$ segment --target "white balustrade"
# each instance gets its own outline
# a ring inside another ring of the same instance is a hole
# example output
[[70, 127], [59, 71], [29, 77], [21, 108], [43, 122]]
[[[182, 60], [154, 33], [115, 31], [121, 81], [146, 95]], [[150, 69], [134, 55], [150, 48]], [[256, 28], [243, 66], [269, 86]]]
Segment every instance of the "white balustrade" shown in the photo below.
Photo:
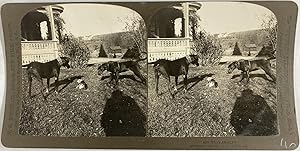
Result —
[[190, 39], [188, 38], [148, 38], [148, 62], [153, 62], [159, 59], [175, 60], [176, 59], [184, 57], [188, 54], [189, 54], [190, 48]]
[[22, 54], [22, 65], [27, 64], [34, 61], [43, 62], [47, 62], [54, 59], [58, 56], [58, 42], [56, 41], [23, 41], [21, 42]]

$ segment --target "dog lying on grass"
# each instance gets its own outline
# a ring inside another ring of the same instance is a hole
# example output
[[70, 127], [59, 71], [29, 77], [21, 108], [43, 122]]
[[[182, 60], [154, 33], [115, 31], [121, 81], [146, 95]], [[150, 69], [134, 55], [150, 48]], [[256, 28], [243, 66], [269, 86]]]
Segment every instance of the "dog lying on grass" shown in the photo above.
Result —
[[47, 80], [47, 84], [46, 93], [49, 93], [50, 81], [50, 79], [54, 77], [55, 79], [55, 92], [58, 93], [58, 83], [60, 71], [60, 67], [63, 66], [69, 68], [70, 68], [69, 61], [71, 60], [67, 57], [61, 57], [56, 59], [45, 63], [37, 62], [32, 62], [29, 64], [21, 66], [23, 67], [27, 67], [28, 80], [29, 84], [29, 97], [31, 97], [32, 78], [35, 77], [41, 84], [42, 85], [41, 92], [44, 98], [46, 98], [45, 94], [43, 92], [43, 78], [46, 78]]
[[250, 72], [255, 70], [260, 69], [264, 70], [264, 72], [272, 78], [273, 82], [276, 82], [276, 78], [271, 69], [270, 59], [265, 59], [253, 60], [249, 61], [249, 60], [240, 59], [240, 60], [234, 62], [230, 64], [229, 64], [228, 68], [228, 72], [229, 74], [233, 72], [236, 68], [237, 69], [242, 71], [240, 76], [241, 78], [240, 82], [244, 79], [246, 79], [248, 83], [249, 81], [249, 76]]
[[115, 84], [118, 85], [119, 77], [121, 72], [129, 71], [130, 70], [140, 79], [143, 84], [146, 84], [146, 78], [141, 74], [140, 67], [138, 63], [140, 61], [146, 59], [141, 59], [137, 60], [131, 60], [116, 62], [118, 61], [110, 61], [99, 66], [97, 70], [98, 70], [98, 75], [101, 77], [105, 70], [110, 72], [111, 80], [110, 82], [112, 82], [112, 80], [115, 80]]
[[158, 90], [159, 76], [161, 75], [167, 79], [169, 83], [168, 85], [168, 89], [173, 98], [174, 96], [174, 94], [172, 94], [171, 89], [170, 75], [171, 76], [175, 76], [175, 91], [177, 91], [178, 79], [178, 78], [180, 75], [184, 75], [184, 90], [186, 93], [187, 87], [187, 77], [190, 63], [191, 64], [195, 64], [193, 65], [199, 66], [198, 60], [199, 60], [197, 55], [191, 55], [178, 59], [172, 61], [164, 59], [160, 59], [150, 64], [154, 64], [154, 68], [156, 83], [156, 92], [158, 95]]

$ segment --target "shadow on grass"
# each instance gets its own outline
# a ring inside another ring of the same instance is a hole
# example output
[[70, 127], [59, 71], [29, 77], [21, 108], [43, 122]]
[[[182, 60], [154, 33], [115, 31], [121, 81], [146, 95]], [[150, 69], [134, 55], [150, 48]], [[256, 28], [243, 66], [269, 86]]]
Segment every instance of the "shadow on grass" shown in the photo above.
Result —
[[[57, 92], [60, 92], [64, 89], [71, 83], [75, 80], [78, 79], [82, 78], [84, 76], [75, 76], [67, 78], [66, 78], [62, 80], [58, 81], [58, 86], [65, 85]], [[44, 99], [54, 92], [55, 88], [55, 81], [54, 83], [50, 84], [50, 87], [54, 87], [54, 88], [51, 89], [48, 94], [47, 93]], [[41, 95], [40, 91], [39, 93], [32, 95], [31, 98], [33, 98], [39, 95], [40, 93]]]
[[251, 136], [265, 136], [274, 135], [278, 134], [277, 127], [277, 116], [273, 113], [271, 109], [266, 102], [264, 98], [258, 95], [254, 94], [252, 90], [248, 89], [242, 91], [241, 96], [237, 98], [231, 114], [231, 119], [230, 124], [234, 127], [236, 134], [236, 135]]
[[[188, 78], [187, 80], [187, 84], [194, 83], [189, 87], [186, 89], [189, 90], [199, 83], [201, 81], [207, 77], [210, 77], [214, 75], [215, 74], [209, 73], [211, 74], [206, 74], [199, 76], [194, 77], [192, 78]], [[183, 85], [179, 88], [177, 89], [179, 90], [184, 88], [184, 81], [182, 81], [178, 83], [180, 84], [178, 85]], [[178, 91], [175, 93], [176, 94]]]
[[[249, 74], [249, 78], [251, 79], [252, 78], [259, 77], [264, 79], [270, 82], [274, 82], [273, 81], [269, 79], [266, 75], [267, 74]], [[234, 78], [240, 77], [240, 74], [235, 74], [237, 75], [234, 75], [230, 78], [232, 79], [236, 79]]]
[[[119, 80], [124, 79], [130, 79], [137, 82], [142, 83], [144, 82], [141, 81], [136, 79], [134, 75], [120, 75], [119, 78]], [[108, 79], [112, 76], [109, 75], [108, 76], [104, 76], [99, 80], [103, 80]]]
[[[71, 83], [75, 80], [78, 79], [80, 79], [85, 76], [72, 76], [74, 77], [69, 77], [62, 80], [58, 81], [58, 86], [65, 85], [57, 92], [60, 92], [64, 89]], [[51, 84], [50, 83], [50, 87], [55, 87], [55, 82]], [[49, 91], [52, 92], [53, 92], [55, 88], [53, 88]]]
[[145, 136], [146, 134], [146, 128], [145, 130], [146, 124], [146, 117], [142, 111], [133, 98], [124, 94], [119, 90], [115, 90], [117, 91], [112, 92], [111, 98], [108, 99], [105, 105], [103, 113], [101, 120], [101, 125], [104, 129], [106, 136]]

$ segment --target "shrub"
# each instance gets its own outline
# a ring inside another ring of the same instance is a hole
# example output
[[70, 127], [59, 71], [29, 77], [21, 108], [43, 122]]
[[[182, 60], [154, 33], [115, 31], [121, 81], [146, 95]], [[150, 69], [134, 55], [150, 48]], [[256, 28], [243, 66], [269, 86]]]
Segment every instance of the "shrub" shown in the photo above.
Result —
[[65, 56], [66, 56], [70, 57], [71, 61], [71, 63], [70, 63], [72, 68], [80, 68], [85, 67], [89, 59], [89, 57], [91, 53], [90, 51], [84, 42], [82, 41], [70, 34], [69, 35], [65, 34], [61, 43], [61, 48], [60, 52]]
[[270, 46], [266, 46], [264, 45], [257, 55], [257, 57], [275, 57], [276, 56], [276, 52], [274, 49], [273, 51], [273, 47], [269, 45]]
[[108, 57], [106, 53], [102, 44], [101, 45], [99, 50], [99, 54], [98, 57]]
[[128, 49], [125, 54], [124, 54], [122, 58], [125, 58], [123, 59], [127, 58], [136, 59], [140, 59], [140, 57], [141, 55], [139, 50], [137, 46], [133, 47], [128, 48]]
[[215, 38], [209, 35], [203, 31], [199, 31], [194, 38], [193, 43], [194, 43], [191, 49], [199, 55], [201, 65], [213, 65], [218, 64], [222, 56], [223, 51], [220, 44], [219, 43]]
[[240, 55], [241, 57], [242, 54], [239, 47], [237, 42], [236, 41], [234, 48], [234, 50], [232, 55]]

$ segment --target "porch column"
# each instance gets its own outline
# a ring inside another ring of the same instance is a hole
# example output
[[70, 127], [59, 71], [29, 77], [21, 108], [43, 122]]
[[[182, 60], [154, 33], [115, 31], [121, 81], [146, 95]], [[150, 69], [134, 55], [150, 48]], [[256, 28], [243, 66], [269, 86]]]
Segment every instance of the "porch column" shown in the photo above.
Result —
[[56, 38], [56, 34], [55, 30], [56, 32], [55, 28], [54, 19], [52, 7], [51, 5], [47, 6], [46, 9], [47, 11], [50, 24], [51, 29], [50, 33], [51, 31], [51, 37], [52, 41], [57, 41], [54, 44], [53, 49], [54, 47], [54, 56], [55, 58], [59, 57], [58, 47], [57, 43], [58, 45], [58, 39]]
[[183, 31], [184, 29], [184, 34], [185, 38], [189, 38], [189, 4], [190, 3], [186, 2], [182, 4], [183, 6], [183, 15], [184, 23], [184, 27]]
[[53, 15], [52, 6], [50, 5], [51, 6], [47, 6], [46, 10], [47, 8], [47, 11], [49, 20], [51, 29], [51, 39], [55, 41], [57, 41], [55, 34], [56, 36], [55, 31], [54, 19]]

